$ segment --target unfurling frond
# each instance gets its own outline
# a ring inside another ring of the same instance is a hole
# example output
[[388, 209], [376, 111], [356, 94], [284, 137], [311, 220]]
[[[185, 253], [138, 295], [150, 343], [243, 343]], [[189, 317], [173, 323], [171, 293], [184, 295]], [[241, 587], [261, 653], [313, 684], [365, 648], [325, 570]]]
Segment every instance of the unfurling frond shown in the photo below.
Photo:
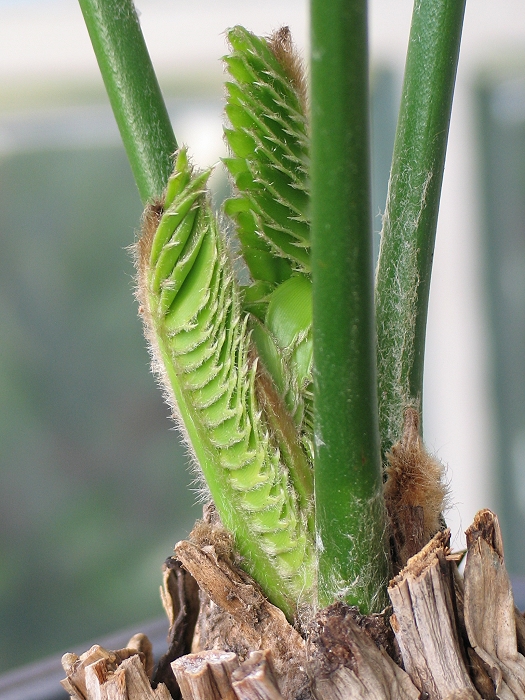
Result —
[[313, 581], [313, 545], [307, 522], [311, 487], [294, 489], [298, 476], [293, 472], [294, 455], [281, 454], [280, 445], [291, 446], [298, 440], [292, 423], [291, 433], [277, 436], [268, 423], [268, 410], [263, 410], [262, 403], [270, 400], [272, 410], [281, 411], [278, 403], [271, 403], [271, 394], [258, 379], [258, 357], [251, 340], [248, 315], [242, 309], [241, 296], [205, 190], [209, 172], [194, 175], [185, 150], [180, 150], [162, 207], [152, 208], [146, 213], [144, 233], [137, 246], [137, 264], [139, 271], [139, 297], [156, 369], [181, 420], [190, 443], [224, 525], [235, 537], [236, 548], [247, 571], [255, 577], [269, 598], [289, 615], [293, 614], [297, 601], [309, 597]]
[[312, 311], [309, 231], [308, 136], [304, 74], [292, 43], [289, 28], [283, 27], [267, 40], [236, 26], [227, 33], [233, 53], [223, 58], [232, 81], [227, 82], [227, 99], [226, 112], [231, 126], [224, 131], [233, 157], [223, 160], [235, 183], [236, 195], [226, 202], [225, 211], [235, 220], [242, 252], [254, 282], [243, 289], [243, 306], [261, 322], [254, 322], [253, 335], [262, 362], [271, 376], [299, 431], [304, 451], [311, 462], [312, 456], [312, 342], [311, 333]]
[[226, 83], [227, 97], [226, 113], [232, 127], [224, 132], [233, 156], [224, 160], [239, 193], [226, 203], [226, 211], [235, 221], [243, 255], [254, 280], [271, 287], [287, 279], [295, 271], [308, 272], [310, 268], [309, 254], [310, 236], [308, 173], [308, 137], [302, 74], [292, 46], [289, 31], [283, 27], [268, 42], [237, 25], [227, 33], [233, 53], [224, 58], [231, 80]]

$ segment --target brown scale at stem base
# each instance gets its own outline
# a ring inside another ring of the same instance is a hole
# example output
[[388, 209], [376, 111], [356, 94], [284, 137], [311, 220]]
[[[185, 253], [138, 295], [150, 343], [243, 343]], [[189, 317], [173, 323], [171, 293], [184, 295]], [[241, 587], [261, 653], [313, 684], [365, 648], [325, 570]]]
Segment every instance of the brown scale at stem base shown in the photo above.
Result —
[[439, 461], [430, 455], [426, 450], [419, 433], [419, 412], [414, 408], [410, 407], [406, 409], [403, 435], [401, 440], [393, 446], [387, 456], [388, 464], [386, 471], [387, 479], [384, 489], [385, 504], [391, 524], [393, 565], [396, 573], [405, 566], [409, 558], [419, 552], [435, 533], [443, 528], [442, 514], [448, 492], [443, 480], [443, 467]]

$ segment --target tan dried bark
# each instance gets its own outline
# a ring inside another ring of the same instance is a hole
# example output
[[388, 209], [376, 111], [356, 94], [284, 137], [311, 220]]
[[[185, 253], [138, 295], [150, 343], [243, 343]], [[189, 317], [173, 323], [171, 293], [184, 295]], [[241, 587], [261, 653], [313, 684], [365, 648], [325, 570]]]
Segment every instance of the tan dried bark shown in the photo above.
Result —
[[183, 700], [283, 700], [278, 687], [269, 650], [251, 652], [246, 660], [240, 665], [237, 655], [232, 652], [210, 650], [181, 657], [172, 663], [173, 670], [181, 691]]
[[318, 700], [364, 700], [369, 697], [378, 700], [417, 700], [420, 694], [409, 677], [390, 657], [383, 648], [379, 648], [365, 631], [359, 628], [354, 618], [355, 614], [353, 609], [341, 603], [337, 603], [321, 611], [316, 617], [309, 636], [309, 668], [315, 695]]
[[[525, 658], [518, 650], [517, 616], [510, 584], [503, 557], [503, 544], [498, 519], [490, 510], [482, 510], [475, 517], [474, 522], [466, 532], [468, 552], [465, 573], [464, 615], [469, 641], [476, 653], [480, 657], [493, 681], [497, 696], [505, 700], [512, 698], [525, 699]], [[518, 620], [521, 635], [521, 620]]]
[[255, 582], [250, 577], [219, 554], [212, 543], [201, 547], [188, 541], [178, 542], [175, 548], [176, 556], [197, 581], [201, 589], [206, 595], [197, 628], [194, 650], [217, 649], [232, 651], [243, 661], [250, 652], [271, 649], [275, 676], [284, 697], [296, 697], [307, 685], [305, 642], [299, 633], [289, 624], [281, 610], [269, 603]]
[[453, 563], [448, 561], [450, 532], [439, 532], [417, 555], [410, 559], [404, 570], [391, 581], [388, 591], [394, 611], [390, 621], [401, 651], [405, 668], [420, 691], [426, 693], [430, 700], [444, 700], [448, 698], [461, 697], [476, 699], [480, 697], [468, 673], [465, 655], [457, 629], [457, 619], [452, 568]]
[[[175, 549], [184, 569], [170, 559], [165, 570], [163, 598], [170, 622], [169, 656], [188, 648], [196, 613], [194, 576], [201, 590], [201, 610], [193, 641], [194, 651], [173, 661], [173, 698], [182, 690], [183, 700], [398, 700], [496, 700], [525, 699], [525, 620], [515, 607], [503, 557], [503, 547], [497, 518], [489, 511], [480, 511], [467, 532], [468, 551], [464, 579], [457, 571], [458, 556], [449, 552], [449, 531], [438, 533], [390, 583], [389, 592], [395, 613], [389, 619], [399, 647], [394, 644], [386, 613], [366, 617], [341, 602], [324, 609], [303, 626], [308, 644], [283, 614], [266, 600], [255, 582], [234, 564], [229, 538], [212, 519], [199, 527], [195, 541], [179, 543]], [[165, 685], [150, 684], [152, 662], [151, 646], [144, 635], [136, 635], [125, 649], [110, 653], [96, 645], [80, 657], [68, 653], [62, 658], [67, 677], [63, 684], [75, 700], [167, 700], [171, 697]]]
[[165, 562], [163, 568], [163, 584], [161, 588], [161, 599], [169, 621], [168, 644], [168, 650], [160, 659], [152, 679], [154, 685], [164, 683], [168, 688], [173, 698], [180, 698], [180, 692], [171, 665], [174, 660], [190, 652], [196, 624], [200, 609], [199, 590], [197, 583], [191, 575], [181, 567], [180, 563], [173, 558], [169, 558]]
[[[200, 524], [197, 542], [181, 542], [176, 545], [176, 554], [184, 566], [197, 580], [205, 596], [193, 648], [224, 649], [235, 652], [243, 662], [232, 677], [232, 686], [238, 698], [272, 698], [289, 700], [315, 698], [322, 700], [371, 697], [380, 700], [415, 700], [420, 694], [408, 676], [386, 653], [385, 648], [391, 646], [393, 636], [385, 624], [384, 616], [360, 616], [355, 610], [341, 604], [330, 607], [327, 617], [321, 613], [310, 626], [310, 645], [309, 652], [310, 682], [306, 671], [307, 663], [305, 642], [298, 632], [289, 624], [283, 614], [266, 600], [253, 580], [231, 562], [227, 546], [219, 530], [218, 546], [214, 545], [214, 526], [202, 532]], [[208, 683], [209, 673], [202, 661], [207, 658], [203, 651], [177, 660], [173, 666], [185, 700], [201, 700], [193, 688], [186, 699], [185, 665], [189, 664], [192, 684], [197, 673], [200, 683]], [[272, 650], [272, 664], [266, 656], [248, 655], [248, 649], [261, 651]], [[339, 653], [336, 664], [331, 649], [346, 649], [344, 661]], [[248, 674], [249, 663], [256, 665], [255, 670]], [[192, 665], [198, 661], [199, 669]]]
[[238, 700], [284, 700], [283, 696], [280, 694], [272, 663], [270, 650], [251, 652], [247, 660], [232, 674], [232, 686]]
[[193, 654], [188, 654], [172, 662], [172, 668], [184, 700], [238, 700], [232, 688], [232, 674], [239, 666], [238, 656], [232, 652], [211, 650]]
[[67, 677], [61, 684], [75, 700], [171, 700], [171, 696], [165, 685], [161, 684], [153, 691], [146, 668], [152, 670], [151, 644], [144, 635], [135, 635], [126, 649], [112, 652], [96, 645], [79, 657], [73, 654], [65, 654], [61, 660]]

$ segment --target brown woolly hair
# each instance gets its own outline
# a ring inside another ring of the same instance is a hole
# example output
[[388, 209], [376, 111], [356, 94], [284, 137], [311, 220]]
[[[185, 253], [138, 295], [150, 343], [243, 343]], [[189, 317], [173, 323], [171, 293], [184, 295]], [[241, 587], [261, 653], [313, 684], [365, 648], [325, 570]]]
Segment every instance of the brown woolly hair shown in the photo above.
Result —
[[403, 435], [401, 440], [393, 446], [387, 457], [388, 465], [386, 472], [387, 478], [384, 489], [385, 503], [391, 524], [394, 565], [402, 568], [410, 557], [417, 553], [443, 526], [443, 512], [448, 494], [448, 488], [443, 479], [443, 465], [427, 452], [419, 433], [419, 413], [414, 407], [406, 408]]
[[146, 278], [149, 260], [153, 239], [163, 213], [163, 206], [160, 201], [146, 205], [142, 218], [142, 223], [140, 235], [136, 241], [132, 249], [135, 265], [137, 272], [137, 281], [136, 296], [141, 306], [138, 312], [143, 313], [147, 304], [146, 300], [147, 294], [147, 283]]
[[304, 63], [293, 43], [290, 30], [288, 26], [284, 26], [277, 30], [267, 38], [269, 48], [275, 56], [283, 68], [290, 79], [299, 96], [304, 108], [306, 108], [307, 103], [307, 87], [304, 67]]

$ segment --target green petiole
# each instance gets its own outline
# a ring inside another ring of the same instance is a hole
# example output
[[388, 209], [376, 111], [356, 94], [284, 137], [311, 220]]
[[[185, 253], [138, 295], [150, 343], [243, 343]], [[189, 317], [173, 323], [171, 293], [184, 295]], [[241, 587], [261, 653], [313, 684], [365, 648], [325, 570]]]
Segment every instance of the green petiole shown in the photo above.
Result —
[[178, 147], [166, 108], [142, 33], [133, 0], [78, 0], [83, 14], [106, 88], [143, 204], [161, 196], [172, 170], [172, 155]]
[[383, 457], [402, 436], [405, 409], [411, 406], [421, 411], [425, 338], [432, 263], [442, 181], [465, 4], [465, 0], [418, 0], [414, 6], [400, 112], [397, 128], [386, 209], [384, 217], [376, 284], [378, 390], [380, 425]]

